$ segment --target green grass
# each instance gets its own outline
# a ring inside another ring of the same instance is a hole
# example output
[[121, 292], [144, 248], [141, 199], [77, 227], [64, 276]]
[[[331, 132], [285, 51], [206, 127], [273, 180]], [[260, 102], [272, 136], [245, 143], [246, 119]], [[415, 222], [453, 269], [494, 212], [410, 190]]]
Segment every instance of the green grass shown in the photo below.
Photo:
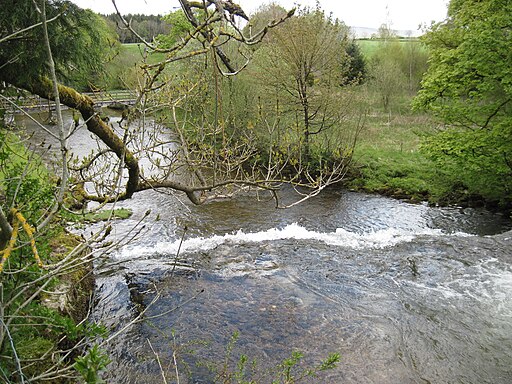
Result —
[[[383, 43], [383, 41], [378, 39], [358, 39], [357, 42], [360, 48], [362, 53], [366, 59], [371, 59], [379, 49]], [[427, 49], [423, 43], [418, 39], [414, 39], [408, 40], [401, 39], [397, 41], [405, 52], [409, 44], [416, 44], [420, 46], [423, 51]]]
[[388, 148], [381, 148], [373, 146], [359, 145], [356, 151], [355, 158], [358, 168], [358, 177], [352, 180], [350, 184], [351, 188], [361, 189], [367, 191], [409, 199], [414, 201], [431, 200], [434, 192], [431, 188], [433, 184], [432, 163], [423, 155], [417, 151], [403, 152]]
[[[130, 89], [132, 90], [137, 88], [141, 72], [140, 66], [143, 62], [145, 52], [143, 44], [131, 43], [133, 44], [122, 44], [119, 49], [119, 53], [109, 62], [106, 65], [105, 71], [101, 73], [96, 81], [99, 88], [103, 88], [109, 90]], [[165, 59], [165, 54], [161, 53], [147, 53], [147, 64], [155, 64]]]
[[[142, 62], [145, 50], [144, 49], [144, 45], [140, 43], [132, 43], [128, 44], [122, 44], [120, 50], [120, 56], [123, 62], [131, 63], [133, 65]], [[160, 62], [165, 59], [165, 53], [149, 53], [147, 56], [147, 60], [148, 64], [152, 64]]]
[[392, 108], [391, 112], [384, 112], [379, 105], [375, 95], [369, 95], [373, 101], [365, 128], [359, 137], [354, 153], [355, 164], [353, 173], [354, 177], [349, 182], [349, 187], [374, 193], [378, 193], [416, 201], [428, 200], [432, 202], [439, 202], [449, 194], [452, 188], [452, 184], [450, 180], [419, 148], [422, 136], [434, 131], [436, 123], [425, 114], [412, 112], [410, 108], [410, 98], [404, 97]]

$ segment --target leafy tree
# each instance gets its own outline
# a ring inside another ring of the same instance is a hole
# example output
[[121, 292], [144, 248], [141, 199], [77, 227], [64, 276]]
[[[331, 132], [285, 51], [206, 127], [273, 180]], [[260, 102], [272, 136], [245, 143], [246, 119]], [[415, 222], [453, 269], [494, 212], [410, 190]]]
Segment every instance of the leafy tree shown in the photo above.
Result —
[[251, 17], [248, 24], [244, 28], [245, 33], [249, 34], [252, 31], [259, 31], [274, 20], [278, 20], [286, 15], [287, 13], [286, 9], [274, 2], [269, 2], [271, 3], [261, 5]]
[[422, 89], [415, 101], [415, 107], [429, 110], [446, 124], [436, 135], [429, 137], [423, 147], [442, 165], [448, 167], [458, 174], [469, 193], [480, 194], [491, 200], [511, 201], [512, 195], [512, 73], [510, 64], [512, 60], [512, 2], [505, 0], [452, 0], [449, 7], [448, 18], [443, 22], [434, 25], [424, 38], [431, 55], [429, 68], [422, 82]]
[[384, 23], [379, 29], [379, 40], [378, 47], [371, 59], [369, 72], [370, 84], [380, 97], [385, 110], [389, 111], [393, 104], [399, 96], [404, 95], [408, 89], [412, 96], [418, 91], [420, 81], [427, 68], [428, 52], [424, 45], [417, 39], [410, 38], [406, 40], [399, 39], [391, 28]]
[[[115, 44], [116, 39], [101, 17], [89, 10], [83, 10], [68, 0], [51, 0], [47, 4], [48, 31], [56, 65], [56, 70], [60, 81], [81, 88], [87, 87], [90, 74], [100, 70], [110, 47]], [[0, 44], [0, 60], [1, 76], [3, 80], [15, 78], [25, 82], [47, 72], [47, 58], [42, 34], [39, 28], [32, 28]], [[0, 29], [3, 37], [39, 23], [39, 16], [31, 0], [5, 0], [0, 9]]]
[[187, 34], [193, 32], [193, 28], [189, 22], [183, 10], [177, 10], [163, 17], [163, 18], [172, 28], [166, 33], [159, 34], [158, 39], [161, 46], [171, 46], [175, 44], [179, 39], [186, 38]]
[[346, 75], [346, 79], [349, 83], [354, 84], [358, 84], [362, 83], [366, 80], [367, 74], [367, 65], [364, 56], [361, 51], [359, 44], [355, 40], [351, 40], [346, 49], [346, 52], [349, 57], [349, 67]]
[[342, 90], [342, 85], [346, 85], [349, 81], [350, 60], [347, 54], [347, 47], [349, 43], [348, 29], [343, 23], [328, 16], [319, 8], [312, 10], [306, 8], [301, 10], [298, 15], [272, 32], [257, 52], [255, 63], [258, 68], [256, 75], [258, 81], [265, 85], [267, 95], [275, 95], [272, 104], [282, 106], [277, 108], [292, 118], [298, 145], [298, 160], [306, 166], [311, 160], [312, 137], [321, 133], [340, 123], [342, 119], [343, 109], [340, 105]]
[[420, 88], [420, 83], [423, 76], [428, 68], [428, 51], [420, 39], [410, 37], [406, 40], [402, 42], [402, 61], [401, 65], [402, 71], [408, 77], [408, 87], [411, 95], [415, 95]]
[[370, 84], [380, 96], [384, 109], [388, 112], [394, 99], [403, 91], [405, 84], [405, 76], [401, 66], [402, 60], [402, 51], [400, 43], [393, 31], [384, 23], [379, 29], [379, 39], [380, 37], [379, 47], [372, 59], [371, 68], [371, 79]]

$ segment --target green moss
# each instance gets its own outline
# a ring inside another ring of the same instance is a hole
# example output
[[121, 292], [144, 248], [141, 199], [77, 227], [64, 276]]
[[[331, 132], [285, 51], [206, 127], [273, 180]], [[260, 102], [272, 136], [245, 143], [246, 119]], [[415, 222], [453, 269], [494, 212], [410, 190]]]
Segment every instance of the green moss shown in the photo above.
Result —
[[[17, 340], [15, 345], [18, 356], [21, 361], [33, 361], [33, 363], [25, 366], [23, 373], [28, 377], [36, 375], [52, 367], [53, 363], [51, 357], [50, 359], [51, 353], [50, 352], [56, 349], [56, 345], [54, 341], [48, 339], [43, 337], [24, 337]], [[47, 355], [49, 356], [45, 359], [41, 359], [41, 356]]]

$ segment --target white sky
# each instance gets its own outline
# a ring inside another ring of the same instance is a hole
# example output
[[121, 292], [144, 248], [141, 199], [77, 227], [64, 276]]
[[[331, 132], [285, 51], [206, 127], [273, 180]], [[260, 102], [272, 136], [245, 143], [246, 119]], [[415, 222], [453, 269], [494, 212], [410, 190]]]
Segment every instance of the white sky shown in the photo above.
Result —
[[[359, 27], [377, 28], [384, 23], [391, 24], [392, 29], [417, 31], [420, 24], [430, 25], [431, 21], [442, 21], [446, 16], [448, 0], [320, 0], [321, 7], [327, 12], [332, 12], [334, 16], [345, 22], [348, 26]], [[115, 0], [121, 13], [166, 14], [175, 9], [179, 5], [177, 0]], [[115, 12], [112, 2], [108, 0], [71, 0], [83, 8], [90, 8], [96, 12], [106, 14]], [[251, 14], [262, 4], [270, 2], [263, 0], [234, 0], [240, 4], [247, 14]], [[277, 0], [276, 2], [288, 9], [292, 8], [295, 3], [314, 6], [316, 0]]]

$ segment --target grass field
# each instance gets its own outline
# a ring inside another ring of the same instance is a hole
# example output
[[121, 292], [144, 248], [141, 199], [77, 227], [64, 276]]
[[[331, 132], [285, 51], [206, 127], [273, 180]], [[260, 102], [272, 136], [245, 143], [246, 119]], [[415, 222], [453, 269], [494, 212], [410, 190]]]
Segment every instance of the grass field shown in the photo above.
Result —
[[[383, 41], [378, 39], [358, 39], [357, 42], [363, 54], [367, 59], [371, 59], [379, 48], [383, 43]], [[419, 46], [420, 49], [426, 51], [426, 47], [420, 40], [416, 38], [411, 38], [413, 39], [407, 40], [401, 39], [396, 41], [401, 47], [401, 48], [405, 50], [412, 44]]]
[[391, 110], [386, 112], [379, 103], [378, 96], [369, 92], [370, 107], [365, 126], [359, 137], [354, 153], [355, 167], [355, 178], [351, 180], [350, 187], [358, 189], [406, 198], [416, 201], [428, 199], [435, 202], [443, 192], [444, 187], [435, 183], [434, 165], [419, 148], [422, 136], [432, 132], [435, 128], [435, 122], [429, 118], [426, 114], [412, 111], [410, 105], [412, 99], [404, 96]]
[[[134, 64], [141, 62], [144, 56], [146, 51], [144, 45], [139, 43], [131, 43], [129, 44], [122, 44], [120, 51], [120, 56], [127, 62]], [[157, 63], [165, 59], [165, 54], [161, 53], [148, 53], [147, 56], [147, 60], [149, 64]]]

